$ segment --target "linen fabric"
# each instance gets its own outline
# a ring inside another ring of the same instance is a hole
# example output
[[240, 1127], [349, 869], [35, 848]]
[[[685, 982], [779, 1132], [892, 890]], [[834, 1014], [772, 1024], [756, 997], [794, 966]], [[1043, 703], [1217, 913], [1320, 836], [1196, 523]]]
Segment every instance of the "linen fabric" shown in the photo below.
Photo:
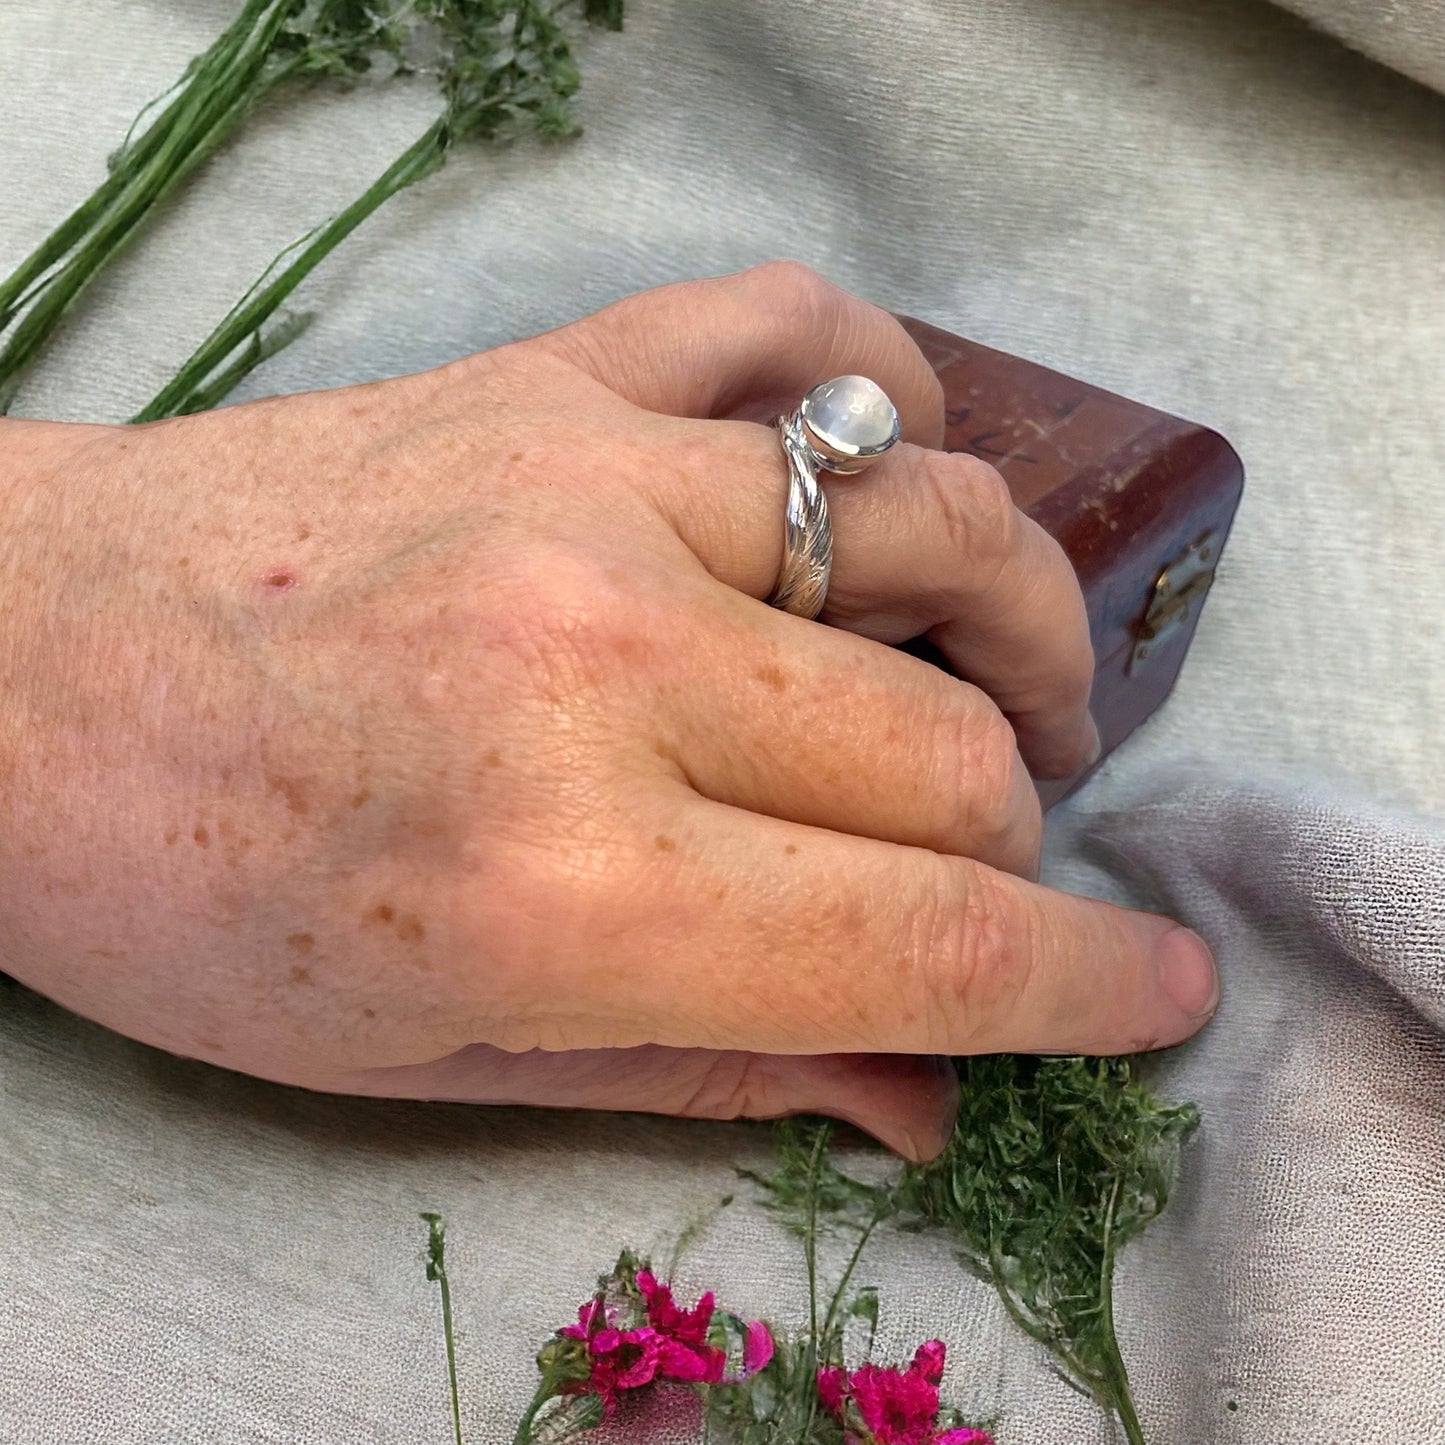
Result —
[[[866, 297], [1220, 429], [1248, 466], [1245, 499], [1181, 680], [1167, 703], [1050, 822], [1044, 881], [1179, 917], [1212, 940], [1224, 971], [1224, 1005], [1204, 1035], [1161, 1060], [1159, 1088], [1204, 1112], [1170, 1211], [1123, 1255], [1116, 1290], [1121, 1338], [1150, 1440], [1181, 1445], [1445, 1442], [1445, 615], [1440, 606], [1445, 478], [1445, 100], [1279, 9], [1249, 0], [996, 0], [985, 3], [630, 2], [625, 32], [584, 42], [580, 140], [469, 151], [370, 221], [305, 287], [319, 320], [250, 382], [248, 396], [409, 372], [556, 324], [641, 288], [791, 254]], [[7, 1445], [443, 1441], [452, 1438], [437, 1294], [423, 1277], [424, 1208], [446, 1215], [466, 1441], [507, 1442], [535, 1379], [531, 1355], [627, 1244], [665, 1262], [681, 1228], [702, 1226], [675, 1270], [682, 1301], [711, 1286], [727, 1307], [795, 1328], [807, 1318], [801, 1254], [733, 1172], [769, 1160], [769, 1127], [325, 1097], [252, 1080], [126, 1041], [20, 988], [0, 988], [0, 1433]], [[266, 106], [95, 288], [19, 400], [20, 414], [119, 421], [143, 404], [281, 247], [349, 199], [431, 119], [436, 102], [418, 80], [293, 94]], [[0, 9], [0, 271], [7, 271], [91, 186], [131, 118], [231, 16], [222, 0], [9, 0]], [[1110, 1423], [1066, 1387], [938, 1238], [882, 1235], [862, 1270], [883, 1296], [877, 1359], [905, 1361], [923, 1338], [949, 1342], [943, 1398], [998, 1421], [999, 1445], [1105, 1445]], [[1439, 6], [1318, 4], [1309, 13], [1425, 80], [1439, 71], [1379, 37], [1426, 35]]]
[[1292, 10], [1356, 48], [1440, 91], [1445, 91], [1445, 9], [1438, 0], [1282, 0]]

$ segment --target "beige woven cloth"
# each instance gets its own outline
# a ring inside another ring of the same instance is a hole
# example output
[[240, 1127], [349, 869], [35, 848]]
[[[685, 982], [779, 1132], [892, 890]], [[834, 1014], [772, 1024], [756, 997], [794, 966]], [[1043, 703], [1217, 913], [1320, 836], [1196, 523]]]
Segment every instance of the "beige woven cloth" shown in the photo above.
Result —
[[[1445, 616], [1440, 601], [1445, 521], [1445, 101], [1282, 11], [1251, 0], [992, 0], [982, 3], [632, 2], [627, 31], [587, 46], [583, 140], [564, 148], [471, 154], [373, 220], [308, 287], [322, 319], [255, 384], [277, 391], [407, 371], [558, 322], [644, 286], [794, 254], [865, 296], [1218, 427], [1240, 448], [1251, 480], [1182, 682], [1167, 705], [1052, 822], [1046, 881], [1173, 913], [1212, 938], [1225, 970], [1225, 1005], [1203, 1037], [1168, 1060], [1164, 1085], [1205, 1110], [1176, 1204], [1123, 1260], [1117, 1299], [1141, 1412], [1158, 1445], [1445, 1442]], [[463, 1425], [470, 1445], [503, 1443], [531, 1386], [530, 1354], [625, 1243], [658, 1250], [737, 1185], [731, 1166], [767, 1158], [767, 1128], [335, 1099], [264, 1084], [131, 1044], [18, 989], [0, 989], [0, 1433], [6, 1445], [444, 1441], [451, 1438], [436, 1297], [423, 1278], [421, 1208], [446, 1213], [459, 1319]], [[147, 397], [278, 248], [347, 198], [424, 124], [433, 106], [422, 86], [342, 98], [296, 97], [261, 116], [99, 288], [22, 401], [30, 414], [118, 419]], [[7, 269], [89, 186], [133, 112], [210, 39], [232, 7], [220, 0], [2, 0], [0, 15], [0, 268]], [[1067, 1391], [938, 1240], [885, 1238], [863, 1271], [883, 1292], [882, 1354], [896, 1356], [934, 1333], [951, 1344], [945, 1395], [1000, 1419], [1000, 1445], [1104, 1445], [1112, 1434], [1096, 1410]], [[796, 1246], [740, 1194], [683, 1260], [680, 1282], [796, 1325], [804, 1296]], [[1312, 13], [1424, 79], [1440, 62], [1389, 37], [1438, 35], [1439, 4], [1317, 3]]]

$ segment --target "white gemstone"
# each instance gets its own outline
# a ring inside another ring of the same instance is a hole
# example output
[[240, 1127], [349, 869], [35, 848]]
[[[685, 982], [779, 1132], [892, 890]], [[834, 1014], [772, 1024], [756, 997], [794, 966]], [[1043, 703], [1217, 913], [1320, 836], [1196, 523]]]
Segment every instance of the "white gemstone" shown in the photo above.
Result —
[[885, 392], [869, 378], [848, 374], [820, 384], [807, 393], [801, 407], [803, 422], [823, 443], [846, 455], [866, 454], [887, 446], [897, 435], [898, 420], [894, 407]]

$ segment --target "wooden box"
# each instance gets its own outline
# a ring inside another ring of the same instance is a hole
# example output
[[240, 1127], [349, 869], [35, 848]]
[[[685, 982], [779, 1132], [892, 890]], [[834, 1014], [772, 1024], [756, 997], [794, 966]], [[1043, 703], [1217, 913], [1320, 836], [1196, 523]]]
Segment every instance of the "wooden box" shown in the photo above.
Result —
[[[1203, 427], [905, 316], [900, 319], [941, 376], [947, 402], [946, 450], [972, 453], [990, 462], [1004, 477], [1018, 505], [1059, 541], [1075, 567], [1086, 599], [1096, 663], [1092, 702], [1106, 757], [1163, 703], [1180, 672], [1242, 494], [1244, 469], [1237, 454], [1220, 435]], [[1075, 790], [1089, 774], [1037, 784], [1045, 809]], [[903, 645], [907, 651], [947, 668], [941, 653], [923, 638]]]

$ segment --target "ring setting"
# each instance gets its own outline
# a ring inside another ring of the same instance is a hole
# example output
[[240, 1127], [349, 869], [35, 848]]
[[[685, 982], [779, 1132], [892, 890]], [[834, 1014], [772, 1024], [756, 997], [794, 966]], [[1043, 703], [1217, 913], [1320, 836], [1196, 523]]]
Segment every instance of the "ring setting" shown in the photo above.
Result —
[[794, 413], [778, 417], [777, 424], [789, 474], [789, 490], [785, 513], [783, 560], [769, 604], [812, 621], [823, 609], [831, 571], [832, 533], [826, 498], [817, 478], [820, 471], [849, 475], [860, 472], [888, 451], [900, 438], [900, 423], [896, 409], [882, 388], [867, 377], [846, 374], [811, 387]]
[[797, 414], [820, 467], [833, 472], [849, 474], [862, 470], [899, 440], [900, 424], [896, 409], [882, 388], [864, 376], [847, 375], [814, 386], [804, 397]]

